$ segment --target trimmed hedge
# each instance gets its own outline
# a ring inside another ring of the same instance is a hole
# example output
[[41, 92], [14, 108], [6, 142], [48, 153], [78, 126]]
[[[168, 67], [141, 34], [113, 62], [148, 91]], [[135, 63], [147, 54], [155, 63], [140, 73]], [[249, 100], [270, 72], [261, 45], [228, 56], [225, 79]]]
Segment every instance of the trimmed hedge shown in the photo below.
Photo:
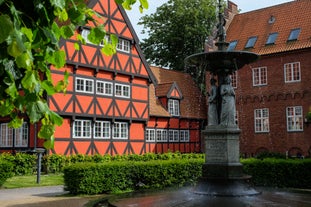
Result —
[[64, 168], [64, 173], [65, 189], [69, 191], [73, 194], [94, 194], [111, 192], [132, 191], [142, 189], [160, 189], [173, 186], [182, 186], [188, 184], [194, 184], [201, 175], [201, 167], [204, 162], [204, 159], [192, 159], [188, 160], [176, 160], [160, 161], [138, 162], [112, 162], [103, 164], [89, 163], [79, 163], [74, 165], [68, 166]]
[[243, 168], [246, 174], [252, 175], [252, 180], [255, 185], [259, 186], [282, 187], [306, 188], [311, 189], [311, 159], [277, 159], [269, 158], [261, 160], [253, 158], [251, 159], [242, 160]]
[[0, 186], [2, 186], [7, 179], [13, 176], [13, 165], [12, 163], [8, 161], [0, 160]]
[[0, 160], [11, 162], [13, 165], [13, 174], [16, 175], [30, 175], [35, 173], [36, 171], [36, 167], [37, 157], [35, 154], [17, 153], [14, 155], [13, 155], [9, 153], [2, 153], [0, 157]]

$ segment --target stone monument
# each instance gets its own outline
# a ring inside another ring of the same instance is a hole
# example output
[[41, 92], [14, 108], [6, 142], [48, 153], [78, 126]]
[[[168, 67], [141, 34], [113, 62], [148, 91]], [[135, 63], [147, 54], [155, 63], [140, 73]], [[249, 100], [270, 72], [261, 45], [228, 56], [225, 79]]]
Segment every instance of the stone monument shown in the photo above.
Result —
[[255, 61], [260, 57], [257, 54], [244, 51], [227, 51], [228, 44], [226, 38], [225, 26], [226, 22], [224, 16], [221, 12], [221, 1], [219, 0], [219, 22], [217, 26], [216, 46], [218, 50], [214, 52], [205, 52], [192, 55], [185, 59], [186, 65], [202, 65], [203, 62], [208, 67], [205, 69], [211, 73], [211, 89], [208, 100], [208, 126], [202, 133], [205, 143], [205, 152], [206, 156], [202, 171], [202, 177], [193, 191], [198, 194], [217, 196], [235, 196], [254, 195], [259, 193], [246, 183], [251, 176], [243, 175], [243, 167], [240, 162], [239, 141], [240, 130], [236, 122], [235, 92], [231, 84], [231, 74], [245, 65]]

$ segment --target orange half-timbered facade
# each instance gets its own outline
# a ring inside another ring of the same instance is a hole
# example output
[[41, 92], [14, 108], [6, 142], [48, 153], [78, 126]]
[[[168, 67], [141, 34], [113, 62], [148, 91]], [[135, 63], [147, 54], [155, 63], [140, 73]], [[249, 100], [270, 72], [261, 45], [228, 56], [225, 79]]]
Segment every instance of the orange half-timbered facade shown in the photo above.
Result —
[[[104, 24], [107, 34], [115, 34], [118, 38], [117, 52], [111, 56], [105, 56], [101, 51], [102, 46], [93, 44], [86, 39], [95, 23], [91, 22], [87, 25], [77, 28], [73, 38], [60, 41], [60, 48], [65, 51], [67, 60], [64, 68], [58, 69], [51, 66], [52, 79], [56, 81], [62, 80], [65, 70], [69, 75], [69, 83], [66, 93], [58, 93], [47, 98], [48, 106], [63, 117], [63, 125], [56, 128], [54, 149], [50, 152], [67, 155], [74, 154], [141, 154], [149, 152], [161, 153], [169, 151], [192, 152], [201, 152], [201, 140], [200, 131], [206, 122], [205, 98], [200, 94], [188, 75], [183, 73], [170, 71], [158, 68], [150, 68], [145, 59], [138, 44], [138, 38], [123, 8], [116, 4], [114, 0], [89, 0], [87, 5], [105, 18], [98, 20], [97, 24]], [[37, 147], [42, 147], [42, 140], [38, 140], [36, 136], [38, 126], [33, 126], [26, 122], [21, 129], [8, 129], [7, 124], [8, 120], [0, 124], [0, 151], [23, 151], [32, 150]], [[75, 50], [75, 44], [80, 43], [77, 39], [78, 33], [86, 40], [86, 44], [80, 44], [80, 50]], [[196, 114], [193, 109], [201, 109]]]

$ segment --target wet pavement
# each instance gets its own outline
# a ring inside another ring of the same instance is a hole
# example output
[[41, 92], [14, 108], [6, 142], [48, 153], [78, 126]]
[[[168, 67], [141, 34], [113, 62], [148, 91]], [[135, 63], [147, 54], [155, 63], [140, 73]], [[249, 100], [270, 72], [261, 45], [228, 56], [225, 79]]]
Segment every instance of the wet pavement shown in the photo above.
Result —
[[257, 190], [261, 192], [259, 195], [252, 196], [230, 197], [219, 197], [194, 194], [189, 187], [179, 190], [143, 193], [129, 194], [130, 197], [121, 197], [113, 199], [109, 201], [112, 206], [119, 207], [192, 207], [311, 207], [311, 190], [290, 190], [280, 189], [258, 188]]

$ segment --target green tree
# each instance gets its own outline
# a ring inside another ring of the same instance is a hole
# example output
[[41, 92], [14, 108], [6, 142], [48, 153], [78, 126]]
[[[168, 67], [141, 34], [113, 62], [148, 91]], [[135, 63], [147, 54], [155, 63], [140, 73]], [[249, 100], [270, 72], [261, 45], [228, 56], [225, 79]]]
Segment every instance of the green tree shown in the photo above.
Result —
[[[25, 1], [15, 0], [0, 0], [0, 77], [0, 116], [12, 118], [9, 126], [17, 128], [21, 126], [26, 115], [29, 119], [30, 123], [42, 122], [42, 125], [38, 133], [38, 137], [45, 139], [45, 148], [52, 148], [54, 145], [54, 137], [55, 125], [62, 125], [62, 118], [57, 114], [49, 109], [45, 97], [61, 91], [66, 92], [66, 87], [68, 83], [68, 74], [64, 73], [64, 80], [54, 84], [50, 72], [50, 65], [54, 65], [57, 69], [63, 67], [66, 61], [65, 52], [59, 49], [59, 40], [62, 38], [66, 39], [73, 36], [75, 28], [80, 25], [84, 25], [89, 21], [97, 22], [92, 18], [97, 14], [85, 4], [89, 0], [29, 0]], [[88, 39], [94, 43], [99, 44], [104, 38], [106, 34], [103, 25], [99, 25], [92, 29]], [[115, 52], [116, 38], [112, 38], [112, 43], [104, 45], [103, 50], [106, 54], [111, 54]], [[136, 0], [114, 0], [118, 3], [123, 5], [125, 9], [130, 9], [132, 5], [136, 3]], [[139, 0], [140, 4], [139, 6], [141, 11], [149, 6], [147, 0]], [[83, 44], [85, 41], [81, 36], [77, 37]], [[78, 49], [79, 44], [76, 44], [76, 49]]]
[[139, 24], [143, 25], [144, 27], [143, 33], [147, 33], [148, 37], [142, 40], [141, 47], [149, 63], [152, 64], [176, 70], [184, 70], [184, 59], [188, 56], [198, 52], [202, 52], [207, 38], [212, 33], [216, 20], [217, 13], [216, 15], [217, 0], [170, 0], [158, 8], [154, 14], [143, 16], [140, 20]]

